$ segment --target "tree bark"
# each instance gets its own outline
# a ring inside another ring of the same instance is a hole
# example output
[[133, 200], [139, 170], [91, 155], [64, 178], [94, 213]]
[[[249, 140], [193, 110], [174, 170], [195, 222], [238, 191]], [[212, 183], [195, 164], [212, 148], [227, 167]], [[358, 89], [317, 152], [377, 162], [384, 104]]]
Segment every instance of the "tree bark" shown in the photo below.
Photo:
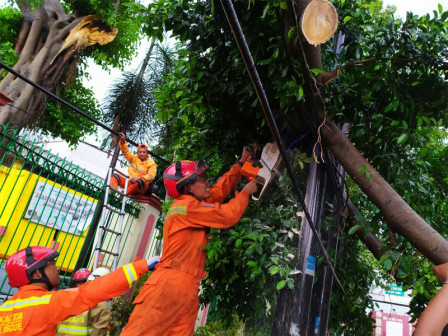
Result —
[[[440, 264], [448, 261], [448, 242], [434, 229], [421, 218], [391, 187], [370, 164], [357, 150], [350, 141], [339, 129], [332, 121], [326, 121], [322, 131], [326, 146], [343, 166], [352, 179], [378, 208], [384, 216], [387, 223], [393, 230], [402, 235], [414, 246], [431, 261], [436, 264]], [[369, 179], [366, 174], [361, 174], [359, 170], [366, 171], [371, 175]]]
[[[66, 14], [59, 0], [45, 0], [42, 6], [37, 6], [31, 9], [27, 1], [16, 1], [23, 15], [23, 19], [15, 49], [19, 58], [13, 68], [20, 73], [49, 90], [54, 92], [61, 81], [67, 66], [71, 61], [58, 57], [54, 63], [50, 63], [59, 50], [71, 29], [77, 25], [82, 18], [74, 19]], [[9, 128], [20, 129], [26, 125], [35, 121], [42, 115], [45, 106], [46, 98], [42, 93], [38, 92], [30, 85], [9, 73], [0, 83], [0, 90], [5, 92], [15, 101], [11, 104], [0, 108], [0, 124], [9, 123]]]
[[[440, 264], [448, 261], [448, 242], [435, 230], [418, 215], [392, 188], [360, 153], [332, 121], [326, 121], [322, 131], [326, 146], [332, 152], [335, 157], [342, 165], [353, 180], [378, 208], [384, 216], [386, 221], [394, 230], [402, 235], [414, 246], [431, 261], [436, 264]], [[360, 170], [369, 171], [370, 177], [369, 179], [366, 174], [361, 174]]]

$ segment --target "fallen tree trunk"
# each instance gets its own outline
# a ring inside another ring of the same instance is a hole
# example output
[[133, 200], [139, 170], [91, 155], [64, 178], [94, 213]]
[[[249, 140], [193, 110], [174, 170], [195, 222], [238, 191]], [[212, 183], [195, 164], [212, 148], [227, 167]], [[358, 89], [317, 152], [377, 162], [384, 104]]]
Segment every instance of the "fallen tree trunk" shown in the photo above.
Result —
[[[384, 216], [387, 223], [394, 231], [404, 236], [407, 240], [433, 263], [440, 264], [448, 261], [448, 242], [434, 229], [419, 216], [392, 188], [363, 156], [359, 152], [348, 138], [326, 115], [320, 92], [313, 80], [309, 69], [322, 69], [320, 46], [314, 47], [303, 41], [300, 35], [296, 39], [286, 39], [288, 43], [287, 48], [292, 61], [300, 60], [305, 81], [305, 102], [307, 113], [312, 113], [317, 120], [322, 123], [320, 130], [323, 145], [331, 152], [353, 180], [368, 197], [378, 208]], [[285, 14], [285, 37], [292, 28], [299, 34], [299, 23], [301, 15], [309, 0], [297, 0], [288, 2], [288, 10]]]
[[[392, 188], [371, 165], [358, 151], [351, 142], [339, 129], [332, 121], [326, 121], [325, 126], [321, 128], [324, 141], [327, 147], [341, 164], [354, 181], [369, 198], [379, 209], [384, 216], [387, 223], [391, 227], [398, 233], [402, 235], [415, 247], [431, 261], [436, 264], [440, 264], [448, 261], [448, 242], [434, 229], [421, 218]], [[365, 174], [361, 174], [360, 171], [368, 171], [370, 178]]]

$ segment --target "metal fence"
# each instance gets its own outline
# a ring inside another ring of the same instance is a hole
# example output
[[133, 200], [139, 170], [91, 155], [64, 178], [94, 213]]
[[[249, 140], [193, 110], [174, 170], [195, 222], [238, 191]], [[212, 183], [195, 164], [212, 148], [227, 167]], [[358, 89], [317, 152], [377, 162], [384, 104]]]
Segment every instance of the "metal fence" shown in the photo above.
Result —
[[[8, 287], [3, 265], [8, 257], [18, 250], [30, 245], [39, 245], [51, 248], [61, 252], [56, 262], [64, 279], [69, 279], [76, 266], [81, 264], [88, 265], [92, 257], [91, 253], [81, 256], [80, 253], [85, 243], [92, 247], [93, 241], [86, 240], [90, 230], [95, 230], [96, 225], [92, 225], [104, 196], [105, 183], [102, 179], [71, 162], [52, 153], [42, 145], [37, 145], [34, 137], [26, 134], [22, 135], [4, 125], [0, 125], [0, 303], [15, 290]], [[126, 244], [126, 239], [131, 229], [133, 221], [138, 217], [141, 207], [136, 201], [128, 200], [126, 206], [126, 213], [120, 257]], [[100, 264], [108, 266], [111, 262], [105, 257]], [[117, 218], [111, 218], [112, 227], [117, 222]], [[104, 239], [105, 244], [112, 244], [112, 240]], [[118, 199], [111, 202], [119, 203]], [[62, 283], [67, 285], [67, 280]]]

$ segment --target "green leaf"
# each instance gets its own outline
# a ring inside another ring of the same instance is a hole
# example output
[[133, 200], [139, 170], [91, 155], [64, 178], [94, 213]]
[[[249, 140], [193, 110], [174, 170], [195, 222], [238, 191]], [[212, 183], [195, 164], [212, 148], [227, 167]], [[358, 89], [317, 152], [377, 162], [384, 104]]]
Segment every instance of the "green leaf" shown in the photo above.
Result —
[[319, 74], [325, 74], [325, 71], [321, 70], [323, 69], [314, 68], [309, 70], [316, 76]]
[[359, 225], [356, 225], [350, 228], [350, 230], [348, 232], [349, 235], [351, 235], [357, 231], [361, 226], [362, 225], [357, 224]]
[[266, 16], [269, 10], [270, 4], [268, 3], [265, 7], [263, 11], [263, 13], [261, 17], [261, 19], [264, 19]]
[[304, 93], [303, 91], [303, 87], [301, 86], [299, 86], [299, 98], [302, 98]]
[[270, 273], [272, 275], [274, 275], [278, 273], [279, 269], [279, 267], [277, 266], [275, 266], [271, 268]]
[[441, 4], [439, 2], [438, 7], [438, 11], [440, 15], [443, 11], [443, 8]]
[[385, 260], [389, 259], [391, 257], [387, 254], [383, 254], [379, 260], [379, 261], [380, 264], [384, 264]]
[[281, 3], [280, 1], [280, 5], [279, 3], [281, 9], [286, 10], [287, 10], [288, 6], [287, 8], [287, 3], [286, 1], [282, 1]]
[[286, 285], [286, 281], [284, 280], [282, 280], [278, 282], [276, 286], [276, 290], [280, 290]]
[[345, 16], [343, 20], [344, 24], [345, 23], [352, 19], [352, 17], [350, 16]]
[[423, 124], [423, 119], [420, 117], [418, 117], [417, 121], [417, 125], [420, 126]]
[[175, 98], [179, 98], [183, 93], [183, 90], [178, 90], [180, 91], [177, 91], [175, 96], [177, 97]]
[[278, 265], [279, 263], [278, 259], [271, 256], [270, 259], [274, 264]]
[[443, 23], [444, 22], [447, 20], [448, 16], [448, 11], [446, 11], [442, 13], [440, 19]]
[[242, 243], [242, 239], [237, 239], [235, 243], [235, 247], [237, 247], [241, 245]]
[[397, 143], [397, 144], [401, 144], [405, 142], [406, 142], [406, 141], [408, 138], [408, 134], [402, 134], [402, 136], [401, 134], [399, 138], [398, 136]]
[[362, 222], [363, 223], [367, 221], [365, 217], [361, 215], [357, 215], [353, 217], [355, 218], [354, 219], [359, 222]]
[[393, 265], [391, 260], [389, 259], [388, 259], [384, 261], [384, 265], [383, 263], [385, 269], [387, 270], [391, 270], [392, 266]]

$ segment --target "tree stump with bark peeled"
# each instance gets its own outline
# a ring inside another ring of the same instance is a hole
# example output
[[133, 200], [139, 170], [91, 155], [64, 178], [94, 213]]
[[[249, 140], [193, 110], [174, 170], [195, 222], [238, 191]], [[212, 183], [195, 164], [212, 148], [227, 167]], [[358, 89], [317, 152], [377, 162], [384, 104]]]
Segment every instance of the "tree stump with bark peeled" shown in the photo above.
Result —
[[336, 31], [338, 22], [338, 16], [335, 8], [328, 0], [312, 0], [304, 10], [301, 22], [301, 26], [303, 34], [309, 43], [316, 46], [328, 41]]

